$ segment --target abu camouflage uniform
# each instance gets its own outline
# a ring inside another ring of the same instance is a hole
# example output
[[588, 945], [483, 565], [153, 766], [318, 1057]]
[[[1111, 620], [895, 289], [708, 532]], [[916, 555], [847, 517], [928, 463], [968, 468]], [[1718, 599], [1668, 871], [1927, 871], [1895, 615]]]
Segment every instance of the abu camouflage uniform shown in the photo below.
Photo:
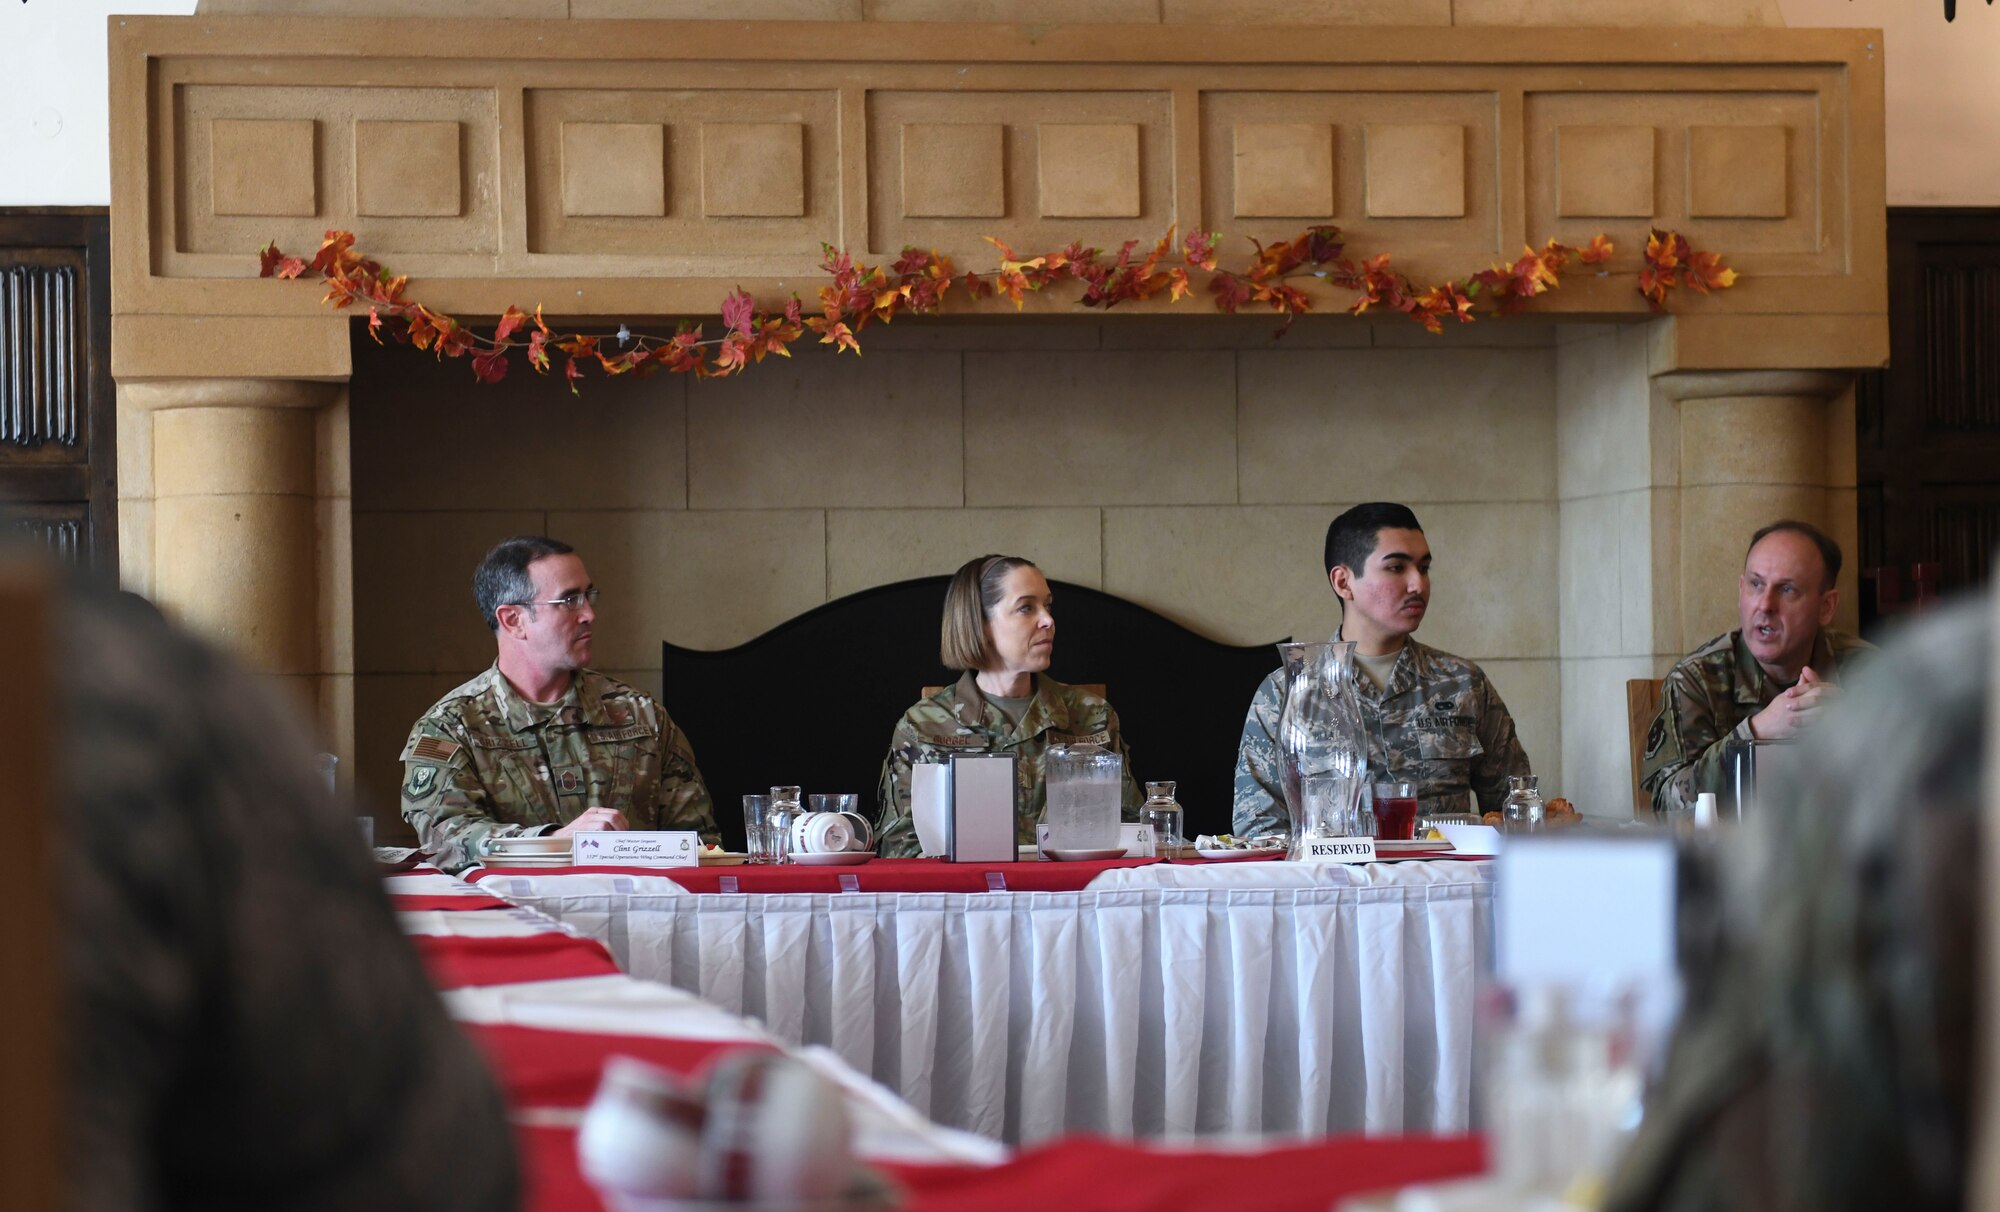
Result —
[[878, 787], [878, 850], [885, 856], [913, 856], [920, 852], [911, 813], [912, 766], [920, 761], [944, 761], [954, 754], [1017, 753], [1018, 794], [1017, 841], [1031, 845], [1045, 805], [1044, 758], [1049, 745], [1093, 742], [1125, 757], [1122, 799], [1125, 819], [1134, 821], [1141, 799], [1116, 714], [1106, 700], [1090, 691], [1035, 674], [1035, 694], [1017, 729], [1001, 709], [987, 702], [969, 670], [955, 683], [912, 706], [896, 726]]
[[[1722, 793], [1727, 787], [1723, 740], [1752, 740], [1748, 721], [1788, 688], [1770, 677], [1749, 650], [1739, 629], [1714, 638], [1677, 663], [1664, 680], [1659, 711], [1649, 729], [1642, 764], [1641, 787], [1650, 794], [1655, 814], [1692, 806], [1699, 792]], [[1858, 654], [1872, 650], [1871, 644], [1839, 631], [1821, 630], [1806, 664], [1825, 680], [1836, 684]]]
[[[1423, 814], [1468, 812], [1467, 793], [1477, 796], [1480, 811], [1497, 811], [1506, 797], [1508, 776], [1532, 773], [1504, 702], [1477, 664], [1408, 639], [1399, 655], [1385, 687], [1379, 690], [1369, 678], [1356, 673], [1357, 694], [1367, 734], [1368, 778], [1414, 782]], [[1286, 832], [1290, 826], [1276, 736], [1283, 703], [1283, 668], [1270, 674], [1259, 687], [1247, 712], [1236, 765], [1232, 829], [1239, 836]]]
[[1844, 694], [1801, 739], [1788, 778], [1760, 786], [1759, 811], [1721, 845], [1685, 850], [1680, 885], [1712, 888], [1703, 901], [1678, 908], [1684, 1003], [1664, 1071], [1648, 1090], [1643, 1118], [1601, 1205], [1608, 1212], [1949, 1212], [1980, 1206], [1971, 1197], [1991, 993], [1984, 962], [1990, 951], [1983, 831], [1995, 825], [1992, 785], [1996, 598], [1990, 593], [1925, 617], [1851, 672]]
[[415, 723], [403, 753], [402, 813], [440, 868], [453, 873], [476, 863], [486, 838], [554, 831], [597, 805], [620, 811], [633, 829], [695, 829], [711, 844], [718, 839], [711, 803], [686, 738], [657, 703], [644, 693], [592, 670], [578, 671], [567, 694], [551, 705], [524, 699], [495, 666], [447, 694]]

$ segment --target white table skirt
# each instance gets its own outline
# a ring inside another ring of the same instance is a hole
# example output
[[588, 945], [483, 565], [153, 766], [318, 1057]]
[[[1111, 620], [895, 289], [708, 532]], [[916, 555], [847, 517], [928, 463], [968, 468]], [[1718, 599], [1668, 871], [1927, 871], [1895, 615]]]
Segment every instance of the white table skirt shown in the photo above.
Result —
[[825, 1044], [938, 1122], [1024, 1143], [1082, 1130], [1119, 1136], [1451, 1132], [1468, 1128], [1473, 1091], [1475, 978], [1491, 968], [1494, 900], [1487, 865], [1439, 862], [1333, 869], [1271, 863], [1119, 870], [1078, 893], [693, 895], [659, 878], [514, 872], [481, 885], [604, 942], [631, 976], [661, 980], [761, 1021], [786, 1044]]

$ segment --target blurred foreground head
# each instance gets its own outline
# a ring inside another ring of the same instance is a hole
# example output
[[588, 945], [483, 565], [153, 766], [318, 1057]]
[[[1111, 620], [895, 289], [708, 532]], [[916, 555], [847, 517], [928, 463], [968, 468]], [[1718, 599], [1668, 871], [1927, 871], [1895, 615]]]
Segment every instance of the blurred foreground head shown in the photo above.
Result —
[[1989, 745], [1995, 658], [1995, 602], [1989, 596], [1938, 614], [1903, 634], [1858, 675], [1818, 729], [1801, 742], [1786, 786], [1760, 786], [1759, 812], [1742, 834], [1724, 843], [1720, 943], [1710, 965], [1690, 977], [1691, 998], [1660, 1085], [1606, 1207], [1617, 1211], [1956, 1211], [1967, 1206], [1980, 1009], [1977, 970], [1987, 923], [1980, 881], [1984, 775], [1996, 758]]
[[6, 642], [52, 651], [59, 973], [7, 973], [9, 981], [58, 979], [68, 1084], [60, 1172], [68, 1209], [481, 1209], [514, 1207], [519, 1197], [507, 1126], [491, 1081], [467, 1041], [454, 1029], [397, 926], [350, 813], [327, 796], [293, 709], [270, 688], [174, 629], [145, 601], [103, 589], [57, 583], [47, 621], [53, 636], [7, 635]]

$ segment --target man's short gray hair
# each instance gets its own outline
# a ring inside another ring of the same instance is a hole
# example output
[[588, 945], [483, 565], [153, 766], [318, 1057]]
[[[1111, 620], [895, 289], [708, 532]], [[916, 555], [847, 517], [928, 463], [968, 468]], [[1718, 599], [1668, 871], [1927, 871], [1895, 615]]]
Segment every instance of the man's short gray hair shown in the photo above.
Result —
[[528, 569], [533, 562], [548, 556], [574, 553], [570, 545], [546, 536], [517, 536], [502, 541], [488, 552], [475, 570], [473, 581], [475, 599], [488, 630], [498, 631], [497, 609], [502, 606], [533, 603], [535, 589]]

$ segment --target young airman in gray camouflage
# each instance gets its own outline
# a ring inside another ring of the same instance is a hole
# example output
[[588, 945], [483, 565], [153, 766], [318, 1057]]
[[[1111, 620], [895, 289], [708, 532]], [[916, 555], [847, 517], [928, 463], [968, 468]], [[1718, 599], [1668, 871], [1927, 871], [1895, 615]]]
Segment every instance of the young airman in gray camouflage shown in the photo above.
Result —
[[474, 595], [499, 648], [495, 666], [446, 695], [416, 722], [403, 752], [402, 812], [440, 868], [454, 873], [478, 862], [487, 839], [529, 832], [564, 835], [592, 829], [694, 829], [712, 844], [718, 839], [712, 808], [686, 737], [648, 695], [587, 668], [597, 592], [574, 549], [552, 539], [526, 535], [497, 544], [474, 573]]
[[[1343, 607], [1343, 622], [1333, 639], [1355, 641], [1358, 695], [1367, 732], [1369, 778], [1414, 782], [1424, 814], [1500, 809], [1509, 776], [1531, 772], [1505, 703], [1475, 663], [1416, 642], [1411, 636], [1428, 610], [1430, 550], [1414, 512], [1396, 503], [1368, 503], [1344, 512], [1330, 524], [1324, 553], [1329, 582]], [[1240, 836], [1285, 832], [1289, 827], [1277, 733], [1283, 697], [1281, 668], [1262, 682], [1246, 715], [1236, 768], [1232, 828]]]
[[1726, 791], [1725, 740], [1788, 739], [1811, 725], [1821, 709], [1837, 695], [1840, 682], [1858, 656], [1873, 650], [1866, 642], [1828, 627], [1839, 599], [1835, 584], [1842, 563], [1839, 545], [1809, 524], [1787, 520], [1760, 529], [1753, 537], [1739, 581], [1739, 628], [1714, 638], [1677, 663], [1664, 680], [1660, 709], [1648, 731], [1641, 767], [1641, 786], [1651, 795], [1655, 815], [1692, 808], [1698, 793]]

